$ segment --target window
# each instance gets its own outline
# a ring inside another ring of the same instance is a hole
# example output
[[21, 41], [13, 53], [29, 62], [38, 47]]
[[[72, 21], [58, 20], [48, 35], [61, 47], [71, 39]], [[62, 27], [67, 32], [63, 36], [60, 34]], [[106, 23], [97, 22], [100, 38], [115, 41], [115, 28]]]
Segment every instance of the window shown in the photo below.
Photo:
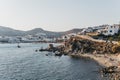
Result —
[[109, 31], [112, 32], [112, 30]]

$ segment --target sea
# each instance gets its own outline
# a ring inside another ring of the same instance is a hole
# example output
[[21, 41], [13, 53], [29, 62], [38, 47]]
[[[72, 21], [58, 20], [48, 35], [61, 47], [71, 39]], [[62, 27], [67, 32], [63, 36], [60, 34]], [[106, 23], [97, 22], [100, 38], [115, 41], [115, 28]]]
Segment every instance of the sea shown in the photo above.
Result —
[[[64, 55], [60, 57], [52, 55], [46, 56], [49, 52], [37, 52], [35, 51], [41, 48], [47, 48], [49, 44], [50, 43], [20, 43], [21, 48], [18, 48], [17, 45], [19, 44], [2, 44], [1, 42], [0, 47], [0, 80], [102, 80], [101, 74], [100, 74], [99, 70], [101, 67], [95, 61], [88, 59], [73, 58], [69, 56], [64, 56]], [[57, 46], [61, 44], [59, 44], [54, 44], [54, 46]]]

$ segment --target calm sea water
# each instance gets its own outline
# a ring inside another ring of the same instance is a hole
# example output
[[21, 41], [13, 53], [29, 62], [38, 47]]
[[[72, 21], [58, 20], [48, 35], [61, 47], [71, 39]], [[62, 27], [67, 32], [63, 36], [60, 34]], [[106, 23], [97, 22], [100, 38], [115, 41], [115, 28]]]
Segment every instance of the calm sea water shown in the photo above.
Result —
[[35, 50], [40, 48], [43, 47], [45, 47], [44, 48], [48, 46], [48, 44], [20, 44], [21, 46], [21, 48], [16, 48], [17, 44], [0, 44], [0, 80], [101, 80], [100, 78], [100, 74], [98, 71], [100, 67], [94, 62], [89, 60], [77, 59], [66, 56], [59, 57], [51, 56], [45, 56], [46, 53], [49, 53], [47, 52], [35, 52]]

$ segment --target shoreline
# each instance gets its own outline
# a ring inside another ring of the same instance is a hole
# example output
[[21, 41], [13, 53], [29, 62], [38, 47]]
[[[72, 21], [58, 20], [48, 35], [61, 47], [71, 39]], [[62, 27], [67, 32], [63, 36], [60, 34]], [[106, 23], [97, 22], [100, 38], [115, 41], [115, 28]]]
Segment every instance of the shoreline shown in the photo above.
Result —
[[117, 74], [118, 77], [116, 78], [119, 78], [120, 80], [120, 44], [111, 41], [111, 42], [101, 40], [97, 40], [92, 38], [88, 36], [78, 35], [80, 36], [73, 37], [72, 36], [69, 40], [65, 41], [64, 45], [58, 46], [59, 47], [54, 47], [54, 46], [50, 44], [48, 48], [46, 49], [49, 51], [51, 51], [59, 53], [58, 57], [60, 55], [68, 54], [66, 55], [73, 57], [80, 58], [80, 57], [84, 59], [85, 58], [91, 59], [93, 60], [101, 66], [102, 68], [101, 72], [106, 75], [106, 74], [110, 74], [110, 75], [112, 74], [112, 76], [109, 77], [111, 78], [112, 77], [114, 76], [115, 78], [113, 79], [117, 80], [115, 79]]
[[101, 54], [94, 54], [86, 53], [84, 54], [71, 54], [68, 56], [75, 57], [81, 58], [79, 57], [85, 58], [89, 58], [97, 62], [100, 66], [104, 67], [117, 66], [120, 70], [120, 61], [117, 57], [117, 56], [109, 54], [110, 55], [106, 54], [105, 55]]
[[86, 59], [84, 58], [90, 59], [94, 61], [100, 66], [103, 68], [100, 70], [101, 74], [101, 76], [104, 80], [105, 77], [107, 80], [120, 80], [120, 58], [119, 60], [120, 56], [120, 54], [118, 59], [118, 57], [114, 55], [109, 55], [109, 57], [107, 53], [107, 55], [99, 54], [93, 54], [87, 53], [89, 54], [85, 53], [87, 54], [76, 54], [78, 55], [74, 54], [68, 55], [72, 57], [82, 58]]

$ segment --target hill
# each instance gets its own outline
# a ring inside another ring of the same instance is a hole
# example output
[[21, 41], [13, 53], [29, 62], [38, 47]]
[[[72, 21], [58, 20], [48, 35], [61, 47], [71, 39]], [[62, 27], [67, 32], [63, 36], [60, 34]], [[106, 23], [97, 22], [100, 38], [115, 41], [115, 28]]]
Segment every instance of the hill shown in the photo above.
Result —
[[68, 31], [62, 32], [55, 32], [44, 30], [41, 28], [37, 28], [27, 31], [16, 30], [8, 27], [0, 26], [0, 36], [21, 36], [30, 35], [34, 35], [40, 33], [44, 33], [49, 37], [60, 37], [60, 36], [72, 33], [77, 33], [81, 31], [83, 29], [73, 29]]

